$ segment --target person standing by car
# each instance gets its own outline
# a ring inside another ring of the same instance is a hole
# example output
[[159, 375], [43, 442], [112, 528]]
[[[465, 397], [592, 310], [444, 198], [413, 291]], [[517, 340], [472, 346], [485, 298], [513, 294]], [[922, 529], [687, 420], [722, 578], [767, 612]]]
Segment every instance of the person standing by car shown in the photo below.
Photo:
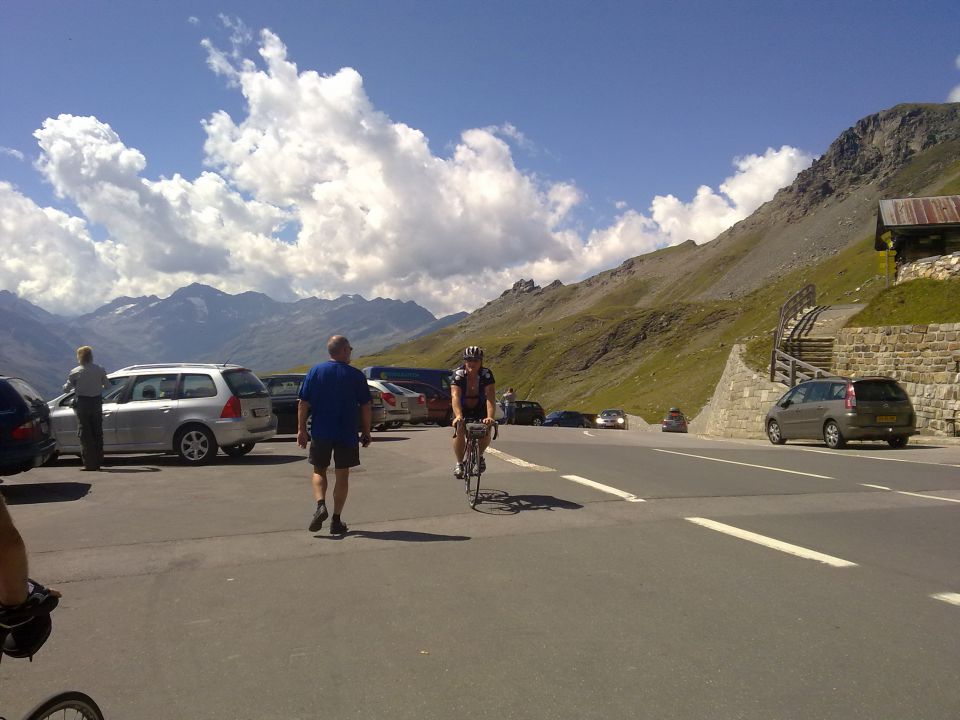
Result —
[[483, 366], [483, 350], [477, 346], [469, 346], [463, 352], [463, 364], [454, 371], [451, 381], [451, 400], [456, 434], [453, 440], [453, 447], [457, 461], [454, 471], [456, 478], [463, 479], [464, 468], [462, 461], [466, 445], [465, 421], [481, 422], [487, 425], [487, 431], [480, 443], [480, 471], [484, 472], [486, 468], [483, 454], [490, 442], [490, 429], [494, 423], [496, 410], [495, 381], [492, 371]]
[[516, 394], [513, 387], [509, 387], [507, 391], [502, 397], [504, 405], [505, 423], [509, 425], [514, 424], [516, 407]]
[[[299, 391], [297, 443], [305, 449], [310, 438], [309, 462], [313, 465], [312, 484], [317, 505], [308, 529], [312, 532], [318, 532], [329, 515], [325, 502], [327, 487], [327, 472], [332, 456], [335, 469], [334, 507], [330, 530], [331, 535], [344, 535], [348, 529], [340, 517], [347, 498], [349, 486], [349, 469], [359, 465], [359, 443], [366, 447], [371, 443], [371, 396], [366, 377], [358, 370], [350, 366], [352, 348], [346, 336], [334, 335], [327, 343], [330, 360], [313, 366], [304, 379]], [[311, 430], [308, 436], [306, 425], [308, 414], [311, 419]], [[358, 411], [361, 436], [358, 443]]]
[[67, 392], [73, 391], [75, 395], [74, 408], [77, 419], [83, 469], [89, 471], [99, 470], [103, 457], [102, 402], [102, 390], [110, 385], [106, 372], [103, 368], [93, 362], [93, 352], [91, 346], [83, 346], [76, 349], [77, 359], [80, 364], [71, 371], [63, 388]]

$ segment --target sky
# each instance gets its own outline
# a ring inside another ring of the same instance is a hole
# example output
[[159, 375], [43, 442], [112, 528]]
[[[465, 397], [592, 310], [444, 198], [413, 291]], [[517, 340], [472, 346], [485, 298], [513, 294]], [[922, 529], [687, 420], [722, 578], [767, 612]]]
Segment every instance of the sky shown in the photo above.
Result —
[[0, 286], [50, 311], [70, 315], [91, 310], [119, 296], [166, 295], [194, 281], [232, 293], [255, 290], [282, 301], [353, 294], [415, 301], [438, 315], [477, 308], [522, 278], [573, 283], [637, 255], [691, 239], [704, 244], [773, 197], [858, 119], [903, 102], [960, 102], [960, 2], [841, 1], [682, 2], [384, 0], [255, 2], [105, 1], [68, 2], [0, 0]]

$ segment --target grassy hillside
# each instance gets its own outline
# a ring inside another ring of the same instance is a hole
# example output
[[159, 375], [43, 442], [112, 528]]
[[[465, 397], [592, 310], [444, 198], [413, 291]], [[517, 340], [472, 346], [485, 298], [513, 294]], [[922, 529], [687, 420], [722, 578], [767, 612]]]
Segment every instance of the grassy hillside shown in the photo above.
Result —
[[941, 281], [926, 279], [917, 279], [893, 287], [878, 294], [869, 305], [847, 322], [847, 327], [870, 327], [880, 325], [904, 325], [938, 323], [953, 323], [960, 322], [960, 279]]

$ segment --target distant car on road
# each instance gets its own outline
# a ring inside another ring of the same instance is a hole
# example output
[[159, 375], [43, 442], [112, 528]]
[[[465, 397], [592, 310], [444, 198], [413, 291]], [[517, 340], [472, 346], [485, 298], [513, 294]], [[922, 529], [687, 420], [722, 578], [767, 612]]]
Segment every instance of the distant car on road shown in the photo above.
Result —
[[766, 434], [771, 443], [779, 445], [791, 439], [822, 439], [829, 448], [841, 449], [850, 440], [884, 440], [893, 448], [901, 448], [907, 445], [910, 436], [916, 434], [914, 409], [908, 395], [894, 379], [883, 377], [851, 378], [832, 377], [807, 381], [799, 384], [783, 395], [767, 413], [765, 424]]
[[661, 425], [662, 432], [669, 432], [688, 433], [688, 426], [686, 418], [679, 408], [674, 407], [669, 409], [668, 413], [663, 419]]
[[539, 426], [544, 424], [546, 417], [545, 413], [542, 407], [538, 402], [526, 400], [516, 400], [515, 405], [514, 425], [528, 425]]
[[[187, 464], [196, 465], [212, 461], [219, 448], [232, 458], [246, 455], [258, 442], [275, 436], [276, 426], [270, 397], [262, 382], [248, 369], [237, 365], [220, 364], [162, 363], [130, 366], [109, 374], [110, 387], [103, 390], [103, 432], [105, 453], [174, 452]], [[80, 454], [76, 415], [73, 410], [73, 392], [59, 396], [49, 403], [51, 424], [61, 454]]]
[[410, 398], [403, 389], [392, 385], [386, 381], [368, 380], [368, 385], [372, 391], [376, 389], [381, 395], [385, 413], [383, 422], [372, 424], [373, 429], [380, 430], [385, 430], [389, 427], [399, 427], [404, 423], [411, 421]]
[[544, 427], [566, 427], [585, 428], [590, 427], [590, 423], [582, 413], [575, 411], [554, 411], [547, 415], [543, 423]]
[[21, 378], [0, 375], [0, 475], [11, 475], [27, 471], [44, 463], [55, 453], [57, 444], [50, 425], [49, 409], [42, 397], [31, 385]]
[[596, 427], [602, 429], [627, 429], [628, 423], [626, 414], [623, 410], [617, 409], [607, 409], [602, 411], [597, 417], [595, 423]]

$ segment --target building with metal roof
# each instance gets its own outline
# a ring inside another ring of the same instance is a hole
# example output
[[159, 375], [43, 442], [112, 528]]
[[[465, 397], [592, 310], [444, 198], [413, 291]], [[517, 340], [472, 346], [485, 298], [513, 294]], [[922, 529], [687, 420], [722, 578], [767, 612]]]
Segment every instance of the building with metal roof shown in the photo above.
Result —
[[896, 250], [898, 263], [960, 251], [960, 195], [879, 200], [875, 249], [881, 251], [891, 247]]

